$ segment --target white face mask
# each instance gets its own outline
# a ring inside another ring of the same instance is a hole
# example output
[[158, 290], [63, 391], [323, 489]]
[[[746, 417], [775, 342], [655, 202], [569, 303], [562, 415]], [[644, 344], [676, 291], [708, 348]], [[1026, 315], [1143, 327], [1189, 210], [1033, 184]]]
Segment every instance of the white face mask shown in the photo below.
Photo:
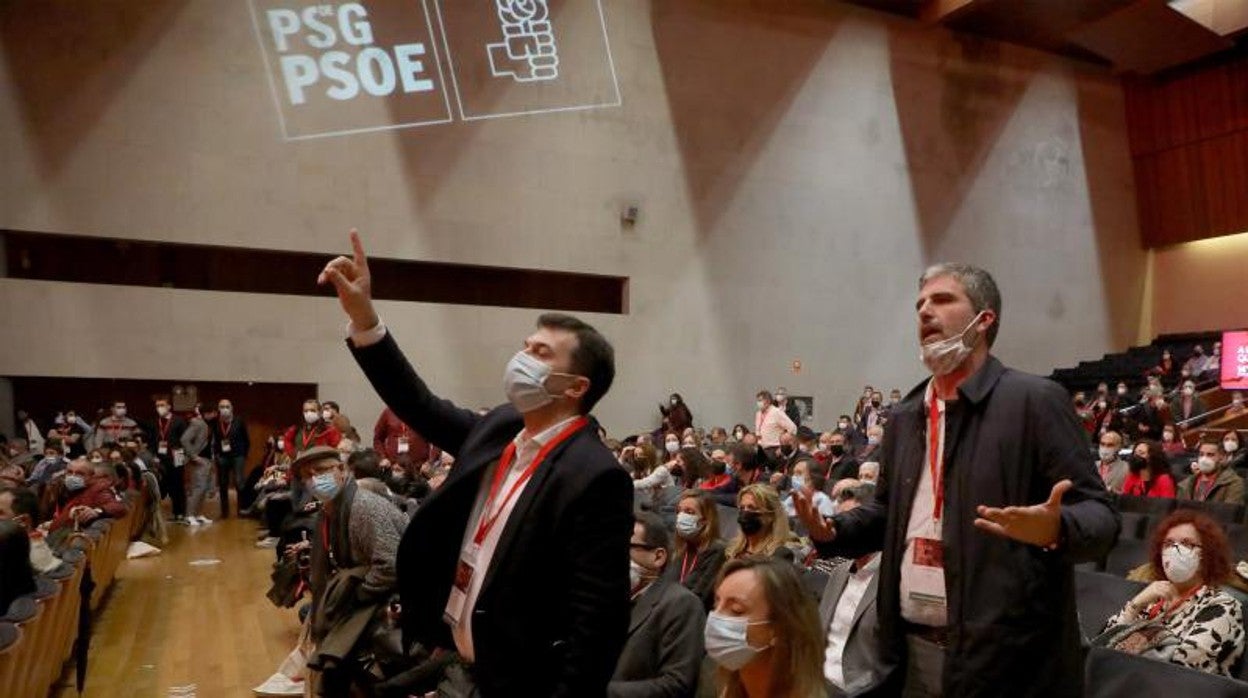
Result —
[[515, 408], [522, 413], [527, 413], [545, 406], [554, 401], [555, 397], [546, 390], [545, 383], [552, 373], [551, 367], [521, 349], [507, 363], [504, 376], [504, 390], [508, 399]]
[[170, 407], [163, 405], [158, 405], [156, 408], [157, 415], [163, 418], [168, 415], [170, 411]]
[[113, 409], [114, 416], [118, 418], [123, 418], [126, 416], [127, 412], [126, 408], [122, 407], [118, 407]]
[[1194, 577], [1199, 568], [1201, 558], [1199, 549], [1179, 544], [1167, 544], [1162, 552], [1162, 562], [1165, 575], [1171, 583], [1182, 584], [1188, 582]]
[[219, 413], [222, 418], [227, 420], [231, 417], [232, 413], [232, 408], [227, 407], [219, 408]]
[[699, 515], [682, 512], [677, 514], [675, 529], [678, 535], [685, 538], [689, 538], [693, 537], [700, 531], [701, 525], [701, 518]]
[[1116, 458], [1117, 448], [1101, 446], [1099, 449], [1099, 456], [1102, 461], [1107, 462], [1114, 460]]
[[680, 443], [675, 441], [665, 441], [665, 449], [668, 454], [674, 454], [680, 450]]
[[759, 411], [764, 411], [768, 404], [765, 400], [759, 400], [756, 402], [756, 406]]
[[1228, 453], [1234, 453], [1238, 448], [1238, 442], [1234, 440], [1228, 439], [1223, 441], [1223, 449]]
[[1189, 397], [1193, 395], [1195, 391], [1193, 387], [1189, 386], [1185, 386], [1182, 391], [1183, 395]]
[[770, 646], [756, 648], [749, 645], [747, 637], [748, 626], [766, 624], [770, 621], [749, 622], [746, 618], [736, 618], [722, 615], [717, 612], [711, 612], [708, 616], [704, 634], [705, 648], [711, 659], [728, 671], [738, 671]]
[[1216, 463], [1215, 459], [1207, 456], [1198, 457], [1197, 464], [1197, 470], [1203, 474], [1210, 474], [1216, 470]]
[[[975, 326], [983, 314], [982, 310], [972, 320], [961, 333], [955, 336], [923, 345], [920, 352], [920, 359], [934, 376], [941, 376], [946, 375], [959, 367], [972, 352], [979, 338], [979, 333]], [[965, 341], [969, 332], [971, 340]]]
[[304, 411], [305, 422], [310, 425], [314, 424], [318, 422], [320, 417], [319, 413], [313, 410]]

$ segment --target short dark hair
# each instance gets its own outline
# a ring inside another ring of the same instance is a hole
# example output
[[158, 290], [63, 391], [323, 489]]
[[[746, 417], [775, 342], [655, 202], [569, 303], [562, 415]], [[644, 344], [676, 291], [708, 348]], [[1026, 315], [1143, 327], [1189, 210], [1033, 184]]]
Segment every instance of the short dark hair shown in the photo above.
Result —
[[32, 528], [40, 523], [38, 496], [30, 488], [0, 488], [0, 495], [7, 493], [11, 494], [13, 499], [11, 506], [14, 516], [20, 516], [24, 514], [29, 516]]
[[322, 407], [328, 407], [332, 409], [336, 412], [341, 412], [339, 404], [334, 401], [327, 400], [321, 403]]
[[752, 470], [758, 467], [757, 459], [758, 447], [742, 443], [737, 443], [730, 448], [729, 454], [732, 459], [741, 469]]
[[666, 525], [660, 516], [652, 512], [641, 511], [634, 514], [635, 523], [641, 525], [643, 530], [643, 540], [646, 545], [656, 549], [663, 548], [670, 556], [672, 543], [671, 535]]
[[374, 449], [365, 449], [350, 454], [346, 463], [356, 479], [367, 478], [381, 479], [382, 474], [380, 463], [380, 457]]
[[542, 328], [566, 330], [575, 334], [578, 343], [571, 356], [572, 372], [588, 378], [590, 385], [585, 395], [581, 398], [580, 409], [581, 414], [588, 414], [608, 391], [614, 379], [615, 373], [613, 346], [594, 327], [573, 316], [559, 313], [545, 313], [538, 317], [537, 326]]

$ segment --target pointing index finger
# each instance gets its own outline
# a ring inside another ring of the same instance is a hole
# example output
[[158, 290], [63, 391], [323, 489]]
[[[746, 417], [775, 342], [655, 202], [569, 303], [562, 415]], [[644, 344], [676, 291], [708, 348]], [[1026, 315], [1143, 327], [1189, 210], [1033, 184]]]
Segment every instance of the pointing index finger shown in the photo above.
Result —
[[359, 230], [353, 228], [350, 232], [350, 238], [352, 245], [354, 256], [354, 261], [361, 269], [367, 269], [367, 260], [358, 231]]

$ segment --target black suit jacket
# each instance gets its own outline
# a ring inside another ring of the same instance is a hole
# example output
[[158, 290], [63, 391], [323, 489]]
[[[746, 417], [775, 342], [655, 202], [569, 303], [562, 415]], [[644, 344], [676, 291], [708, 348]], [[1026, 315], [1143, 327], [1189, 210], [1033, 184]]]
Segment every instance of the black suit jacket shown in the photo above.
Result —
[[[714, 585], [719, 573], [725, 562], [725, 542], [717, 539], [708, 543], [706, 547], [695, 555], [689, 555], [690, 569], [682, 585], [701, 599], [705, 610], [709, 611], [714, 606]], [[684, 555], [674, 555], [664, 571], [664, 579], [680, 584], [681, 567], [685, 564]]]
[[660, 577], [633, 603], [628, 638], [608, 690], [609, 698], [684, 698], [694, 695], [704, 654], [704, 631], [706, 619], [700, 599], [679, 584]]
[[[629, 629], [629, 543], [633, 527], [631, 481], [599, 439], [594, 420], [554, 449], [518, 498], [487, 569], [471, 621], [475, 658], [474, 676], [484, 696], [603, 696]], [[456, 465], [444, 483], [418, 508], [399, 546], [397, 568], [405, 639], [434, 647], [455, 647], [443, 614], [458, 562], [463, 536], [485, 474], [493, 468], [505, 447], [524, 427], [520, 413], [506, 404], [482, 416], [434, 396], [407, 361], [389, 333], [382, 342], [351, 352], [380, 396], [402, 421], [456, 458]]]

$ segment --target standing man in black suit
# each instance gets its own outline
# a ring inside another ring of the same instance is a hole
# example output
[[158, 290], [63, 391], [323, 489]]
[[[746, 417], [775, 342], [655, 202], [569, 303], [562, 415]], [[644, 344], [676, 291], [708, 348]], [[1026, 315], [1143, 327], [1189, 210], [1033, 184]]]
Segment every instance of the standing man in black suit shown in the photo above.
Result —
[[155, 409], [157, 417], [149, 433], [154, 437], [156, 456], [160, 466], [162, 480], [161, 487], [170, 499], [174, 524], [187, 524], [186, 514], [187, 500], [184, 477], [186, 458], [181, 442], [181, 438], [187, 427], [186, 422], [180, 417], [173, 414], [169, 398], [162, 396], [155, 399]]
[[456, 649], [469, 664], [469, 672], [482, 696], [550, 696], [573, 698], [603, 697], [628, 631], [630, 578], [627, 553], [632, 529], [632, 483], [597, 436], [597, 424], [588, 413], [609, 388], [614, 376], [613, 348], [594, 328], [568, 315], [542, 314], [536, 330], [506, 365], [503, 384], [509, 402], [481, 415], [437, 397], [411, 367], [372, 306], [369, 266], [357, 233], [352, 230], [353, 257], [336, 257], [323, 270], [318, 283], [332, 283], [349, 320], [350, 350], [380, 396], [401, 420], [454, 456], [457, 463], [444, 483], [417, 511], [400, 544], [397, 563], [405, 639], [433, 648]]

